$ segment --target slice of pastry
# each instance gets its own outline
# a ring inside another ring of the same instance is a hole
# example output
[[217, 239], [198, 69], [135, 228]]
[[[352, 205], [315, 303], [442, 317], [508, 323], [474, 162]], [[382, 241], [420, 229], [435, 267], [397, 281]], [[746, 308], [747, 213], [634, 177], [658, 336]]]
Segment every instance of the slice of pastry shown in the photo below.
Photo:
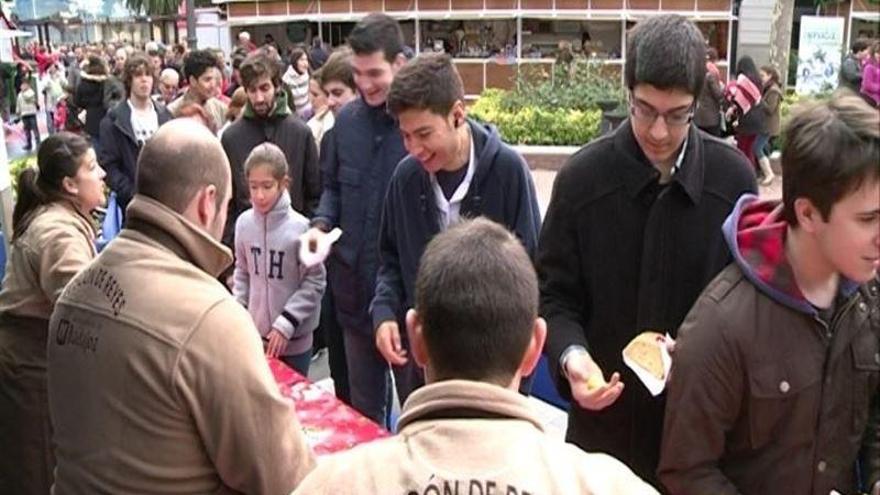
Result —
[[623, 354], [659, 380], [665, 380], [665, 375], [661, 347], [664, 343], [664, 336], [656, 332], [643, 332], [632, 340], [623, 351]]

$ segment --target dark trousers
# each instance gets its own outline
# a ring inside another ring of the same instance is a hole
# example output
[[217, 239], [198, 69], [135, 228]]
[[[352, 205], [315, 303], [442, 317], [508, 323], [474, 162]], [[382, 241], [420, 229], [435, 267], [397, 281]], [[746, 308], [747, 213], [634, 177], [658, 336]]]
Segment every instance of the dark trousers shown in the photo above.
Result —
[[48, 110], [44, 113], [46, 113], [47, 126], [47, 130], [49, 135], [53, 134], [57, 132], [54, 121], [54, 110]]
[[39, 146], [41, 140], [37, 122], [37, 115], [24, 115], [22, 118], [22, 122], [26, 138], [26, 144], [25, 149], [29, 150], [32, 149], [34, 144], [32, 140], [32, 134], [35, 141], [36, 146]]
[[[345, 329], [344, 339], [351, 389], [352, 406], [380, 425], [390, 428], [389, 416], [391, 400], [389, 365], [376, 348], [374, 335], [371, 328], [361, 328], [359, 329]], [[396, 390], [402, 405], [411, 393], [425, 383], [422, 372], [415, 363], [410, 352], [407, 365], [390, 367], [394, 375]]]
[[[351, 405], [351, 397], [345, 347], [342, 328], [337, 321], [334, 300], [328, 277], [326, 290], [322, 301], [320, 330], [323, 335], [323, 340], [328, 352], [328, 363], [337, 398]], [[314, 349], [318, 349], [317, 343]]]
[[47, 385], [46, 340], [48, 321], [40, 324], [29, 319], [11, 323], [0, 317], [0, 355], [0, 453], [0, 494], [47, 495], [52, 484], [55, 459], [52, 446]]

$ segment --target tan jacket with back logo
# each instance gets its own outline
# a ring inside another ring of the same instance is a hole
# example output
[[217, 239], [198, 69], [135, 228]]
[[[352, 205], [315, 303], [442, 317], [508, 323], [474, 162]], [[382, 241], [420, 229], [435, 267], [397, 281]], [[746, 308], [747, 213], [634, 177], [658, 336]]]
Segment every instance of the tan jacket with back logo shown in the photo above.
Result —
[[72, 280], [58, 302], [51, 320], [48, 347], [50, 408], [53, 420], [58, 460], [54, 493], [231, 493], [278, 494], [292, 491], [315, 463], [289, 402], [280, 395], [264, 358], [261, 343], [247, 313], [214, 277], [232, 261], [228, 250], [178, 214], [148, 198], [137, 195], [127, 209], [127, 227], [88, 268]]
[[322, 461], [297, 490], [294, 495], [409, 495], [414, 494], [507, 495], [656, 495], [656, 491], [641, 480], [620, 462], [605, 454], [587, 454], [576, 447], [548, 437], [540, 421], [525, 398], [515, 392], [494, 385], [472, 381], [452, 380], [428, 385], [414, 392], [407, 401], [399, 421], [399, 434], [392, 438], [364, 445]]

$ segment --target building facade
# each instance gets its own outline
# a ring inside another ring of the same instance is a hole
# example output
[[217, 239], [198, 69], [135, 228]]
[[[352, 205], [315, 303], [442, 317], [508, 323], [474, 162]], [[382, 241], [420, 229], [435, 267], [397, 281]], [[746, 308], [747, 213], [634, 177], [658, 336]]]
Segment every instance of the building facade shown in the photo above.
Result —
[[562, 49], [604, 65], [622, 76], [626, 31], [640, 19], [661, 13], [677, 13], [692, 19], [702, 30], [709, 44], [718, 50], [721, 59], [720, 68], [726, 73], [735, 18], [731, 0], [306, 0], [238, 1], [214, 0], [219, 4], [225, 4], [231, 39], [246, 29], [255, 43], [262, 44], [268, 34], [283, 51], [286, 46], [309, 43], [314, 35], [333, 46], [343, 44], [348, 33], [359, 19], [373, 12], [384, 12], [400, 21], [406, 42], [416, 53], [441, 50], [452, 54], [463, 79], [467, 96], [474, 99], [486, 88], [510, 88], [520, 70], [537, 70], [552, 74], [558, 52]]

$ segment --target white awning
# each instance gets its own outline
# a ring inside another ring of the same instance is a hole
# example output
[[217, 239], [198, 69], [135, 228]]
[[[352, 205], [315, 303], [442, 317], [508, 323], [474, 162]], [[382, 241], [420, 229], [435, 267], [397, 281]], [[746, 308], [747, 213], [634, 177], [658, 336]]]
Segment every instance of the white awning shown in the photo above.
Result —
[[880, 22], [880, 12], [857, 11], [853, 11], [851, 15], [853, 19], [858, 19], [867, 21]]
[[24, 37], [28, 37], [33, 36], [33, 33], [26, 31], [18, 30], [0, 29], [0, 39], [6, 39]]

